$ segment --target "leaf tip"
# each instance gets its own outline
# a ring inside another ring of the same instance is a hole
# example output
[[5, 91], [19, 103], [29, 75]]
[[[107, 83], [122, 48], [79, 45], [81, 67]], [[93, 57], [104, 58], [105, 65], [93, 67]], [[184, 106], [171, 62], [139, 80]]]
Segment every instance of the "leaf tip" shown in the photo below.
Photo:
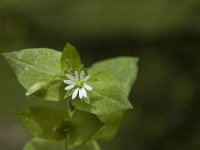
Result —
[[133, 107], [131, 103], [129, 102], [127, 105], [127, 109], [133, 109]]
[[70, 47], [76, 48], [73, 46], [73, 45], [68, 42], [67, 42], [65, 46], [65, 48]]

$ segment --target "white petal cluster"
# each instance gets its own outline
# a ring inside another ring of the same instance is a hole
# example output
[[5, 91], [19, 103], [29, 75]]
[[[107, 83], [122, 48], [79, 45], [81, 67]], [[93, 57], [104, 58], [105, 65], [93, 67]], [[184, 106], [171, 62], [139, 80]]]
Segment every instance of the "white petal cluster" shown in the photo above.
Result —
[[64, 83], [68, 85], [68, 86], [65, 87], [65, 90], [68, 91], [72, 89], [74, 89], [73, 93], [72, 94], [72, 99], [75, 99], [79, 94], [79, 98], [82, 99], [83, 97], [87, 98], [87, 90], [89, 91], [93, 90], [91, 89], [93, 88], [85, 83], [90, 79], [90, 76], [89, 75], [85, 76], [85, 72], [83, 71], [81, 71], [79, 75], [78, 71], [76, 71], [75, 70], [74, 75], [68, 74], [66, 74], [66, 76], [68, 79], [69, 80], [64, 80]]

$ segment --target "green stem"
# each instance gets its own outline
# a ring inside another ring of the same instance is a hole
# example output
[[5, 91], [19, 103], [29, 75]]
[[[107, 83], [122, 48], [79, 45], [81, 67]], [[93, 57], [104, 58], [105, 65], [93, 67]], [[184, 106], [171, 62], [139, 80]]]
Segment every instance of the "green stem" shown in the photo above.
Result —
[[72, 110], [70, 104], [70, 100], [67, 100], [67, 109], [69, 116], [70, 119], [72, 115]]
[[68, 133], [65, 143], [65, 148], [66, 150], [70, 150], [69, 145], [69, 135]]

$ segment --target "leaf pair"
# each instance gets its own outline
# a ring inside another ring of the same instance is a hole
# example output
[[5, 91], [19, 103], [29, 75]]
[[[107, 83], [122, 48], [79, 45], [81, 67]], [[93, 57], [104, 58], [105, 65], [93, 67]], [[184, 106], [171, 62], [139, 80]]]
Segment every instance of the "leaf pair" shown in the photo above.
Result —
[[17, 111], [17, 113], [23, 123], [28, 129], [31, 133], [33, 135], [38, 138], [42, 138], [51, 141], [60, 141], [69, 138], [69, 145], [78, 146], [82, 144], [88, 140], [92, 136], [103, 126], [103, 123], [94, 115], [93, 114], [80, 111], [77, 110], [73, 112], [71, 116], [68, 116], [66, 112], [62, 110], [58, 110], [42, 107], [33, 107], [19, 111]]

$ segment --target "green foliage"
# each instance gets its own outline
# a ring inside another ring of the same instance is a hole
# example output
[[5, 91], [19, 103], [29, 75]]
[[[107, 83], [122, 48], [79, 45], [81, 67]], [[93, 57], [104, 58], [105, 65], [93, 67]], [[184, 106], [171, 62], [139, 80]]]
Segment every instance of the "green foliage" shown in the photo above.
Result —
[[[68, 118], [67, 113], [63, 111], [50, 109], [49, 108], [39, 107], [33, 107], [26, 109], [17, 111], [17, 114], [19, 118], [20, 118], [22, 122], [28, 129], [31, 133], [32, 134], [37, 137], [42, 138], [49, 140], [59, 140], [57, 141], [64, 139], [66, 135], [64, 133], [60, 132], [57, 132], [53, 130], [61, 124], [61, 122], [66, 118]], [[68, 129], [70, 127], [69, 125]]]
[[98, 130], [99, 129], [103, 126], [103, 124], [97, 117], [97, 116], [92, 114], [76, 110], [73, 114], [70, 120], [70, 121], [72, 124], [72, 130], [71, 128], [70, 133], [69, 144], [71, 145], [78, 146], [82, 144], [92, 137]]
[[17, 77], [21, 85], [26, 89], [28, 89], [33, 85], [38, 82], [44, 81], [48, 80], [54, 76], [58, 76], [63, 75], [59, 62], [59, 61], [61, 57], [61, 53], [57, 51], [51, 49], [43, 48], [34, 49], [36, 48], [32, 49], [26, 49], [14, 52], [4, 53], [3, 54]]
[[57, 101], [64, 98], [62, 96], [64, 91], [62, 85], [63, 87], [62, 80], [62, 76], [64, 76], [59, 62], [61, 57], [61, 53], [57, 51], [51, 49], [43, 48], [34, 49], [36, 48], [32, 49], [26, 49], [14, 52], [6, 53], [2, 54], [4, 55], [15, 74], [18, 80], [23, 87], [28, 90], [27, 95], [31, 95], [34, 94], [39, 96], [45, 99], [50, 100]]
[[[124, 93], [124, 95], [128, 97], [128, 96], [135, 81], [137, 77], [138, 69], [137, 65], [138, 61], [138, 58], [130, 57], [117, 57], [119, 58], [114, 58], [98, 62], [94, 64], [93, 65], [88, 71], [91, 73], [98, 71], [96, 70], [101, 70], [106, 71], [112, 73], [112, 75], [116, 77], [116, 78], [119, 82], [120, 86], [120, 88]], [[122, 112], [116, 112], [118, 113], [114, 113], [107, 115], [99, 115], [100, 120], [106, 124], [98, 131], [94, 137], [98, 139], [100, 139], [109, 140], [113, 138], [117, 132], [122, 120], [123, 114]]]
[[96, 133], [97, 130], [103, 126], [103, 123], [94, 115], [89, 113], [83, 112], [77, 110], [73, 112], [71, 116], [68, 116], [67, 112], [64, 111], [51, 109], [43, 107], [33, 107], [23, 110], [17, 111], [17, 113], [22, 122], [35, 137], [42, 138], [48, 140], [60, 141], [68, 137], [69, 135], [69, 144], [74, 146], [78, 146], [85, 142]]
[[35, 138], [31, 139], [24, 147], [23, 150], [66, 150], [65, 147], [65, 142], [63, 141], [59, 142], [51, 141], [46, 140], [37, 138]]
[[79, 69], [81, 65], [81, 60], [79, 54], [76, 49], [76, 48], [71, 45], [72, 44], [67, 43], [63, 51], [60, 62], [61, 64], [62, 70], [66, 73], [70, 73], [76, 71], [74, 70], [79, 70]]
[[113, 75], [107, 72], [98, 72], [93, 74], [92, 73], [91, 78], [95, 80], [92, 80], [87, 83], [93, 87], [93, 90], [89, 93], [90, 103], [91, 104], [88, 104], [83, 101], [72, 101], [72, 104], [78, 109], [89, 112], [99, 115], [114, 113], [114, 112], [126, 110], [132, 108], [132, 106], [131, 104], [123, 93], [121, 88], [120, 87], [118, 82], [114, 77]]
[[123, 116], [123, 112], [116, 112], [116, 113], [105, 115], [100, 115], [98, 116], [101, 121], [105, 123], [103, 127], [99, 130], [98, 131], [94, 136], [95, 139], [106, 140], [111, 140], [116, 134], [121, 124], [121, 123]]
[[82, 146], [74, 147], [73, 147], [69, 150], [100, 150], [100, 148], [97, 142], [93, 140], [94, 141], [89, 141]]
[[[83, 66], [79, 55], [76, 49], [72, 45], [67, 44], [62, 53], [55, 51], [56, 50], [42, 48], [36, 49], [29, 49], [3, 54], [15, 73], [20, 83], [27, 91], [25, 96], [30, 96], [34, 95], [43, 99], [48, 100], [57, 101], [66, 99], [67, 102], [65, 111], [61, 109], [57, 110], [44, 107], [32, 107], [22, 110], [18, 110], [17, 114], [23, 123], [35, 138], [30, 141], [24, 148], [24, 150], [57, 149], [80, 150], [100, 150], [99, 145], [93, 140], [98, 139], [109, 140], [114, 137], [121, 123], [124, 111], [128, 109], [132, 109], [132, 106], [128, 99], [128, 96], [132, 86], [136, 79], [137, 75], [137, 66], [138, 58], [124, 57], [115, 58], [95, 63], [88, 71]], [[80, 96], [80, 90], [86, 84], [83, 77], [84, 75], [75, 78], [71, 76], [67, 82], [74, 84], [72, 88], [67, 91], [64, 90], [66, 85], [62, 82], [66, 79], [65, 74], [72, 74], [76, 71], [75, 77], [82, 71], [88, 75], [87, 83], [92, 89], [88, 90], [86, 97], [82, 99]], [[73, 101], [71, 97], [77, 87], [79, 90], [79, 97], [77, 96]], [[79, 84], [75, 86], [74, 81]], [[79, 85], [83, 85], [80, 89]], [[73, 105], [73, 110], [70, 109]]]
[[[64, 141], [58, 142], [45, 140], [43, 139], [35, 138], [31, 140], [24, 146], [23, 150], [66, 150], [65, 147], [65, 143]], [[87, 143], [82, 146], [72, 147], [69, 148], [69, 150], [100, 150], [100, 148], [97, 142], [95, 141], [88, 141]]]
[[138, 61], [138, 58], [136, 57], [117, 57], [119, 58], [114, 58], [98, 62], [94, 64], [93, 65], [89, 70], [90, 73], [94, 72], [98, 70], [108, 71], [108, 72], [112, 73], [113, 77], [114, 75], [118, 81], [119, 81], [121, 89], [122, 89], [126, 96], [128, 96], [133, 85], [137, 77], [138, 69], [137, 65]]

